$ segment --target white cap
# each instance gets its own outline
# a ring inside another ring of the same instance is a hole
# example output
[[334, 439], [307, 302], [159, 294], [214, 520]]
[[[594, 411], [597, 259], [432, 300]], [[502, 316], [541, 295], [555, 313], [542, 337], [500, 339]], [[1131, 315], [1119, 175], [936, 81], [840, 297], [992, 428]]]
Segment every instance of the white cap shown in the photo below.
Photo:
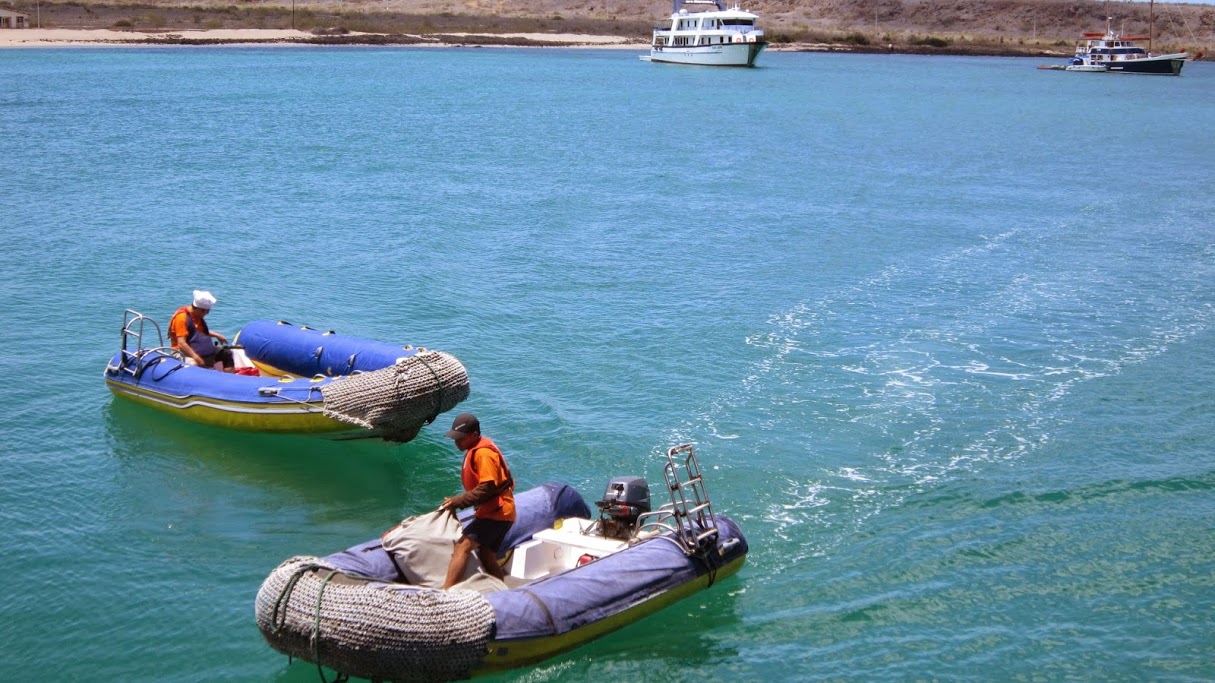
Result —
[[198, 308], [210, 310], [217, 300], [213, 294], [205, 290], [194, 290], [193, 295], [193, 306]]

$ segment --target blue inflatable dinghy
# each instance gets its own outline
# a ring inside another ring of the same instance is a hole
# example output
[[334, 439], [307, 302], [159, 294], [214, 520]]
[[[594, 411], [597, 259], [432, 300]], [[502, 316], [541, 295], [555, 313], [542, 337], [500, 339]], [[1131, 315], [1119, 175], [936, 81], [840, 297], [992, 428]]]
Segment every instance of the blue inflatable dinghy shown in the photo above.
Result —
[[[261, 585], [255, 607], [257, 624], [269, 644], [278, 651], [348, 675], [377, 680], [452, 680], [536, 663], [626, 625], [735, 574], [743, 566], [749, 546], [735, 522], [712, 511], [691, 445], [670, 449], [664, 475], [672, 502], [651, 512], [648, 485], [641, 477], [619, 477], [608, 484], [596, 520], [580, 494], [564, 484], [549, 483], [516, 495], [518, 518], [502, 547], [505, 584], [476, 568], [469, 580], [446, 591], [416, 575], [417, 548], [407, 555], [388, 544], [396, 532], [326, 557], [297, 556], [279, 565]], [[443, 571], [451, 555], [451, 540], [436, 544]]]
[[[108, 363], [103, 376], [113, 394], [202, 423], [249, 431], [319, 435], [334, 438], [360, 438], [377, 437], [399, 442], [409, 441], [438, 415], [449, 410], [469, 395], [468, 376], [462, 364], [450, 354], [409, 346], [394, 345], [276, 321], [252, 321], [234, 337], [234, 354], [248, 374], [225, 373], [188, 364], [179, 352], [167, 346], [156, 321], [131, 310], [125, 312], [121, 348]], [[159, 343], [144, 345], [154, 332]]]

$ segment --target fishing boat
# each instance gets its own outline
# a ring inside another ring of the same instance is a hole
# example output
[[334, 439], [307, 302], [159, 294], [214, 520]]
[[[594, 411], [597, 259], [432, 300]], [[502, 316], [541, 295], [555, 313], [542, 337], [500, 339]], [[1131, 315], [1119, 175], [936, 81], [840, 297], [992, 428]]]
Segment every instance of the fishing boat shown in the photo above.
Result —
[[264, 581], [256, 597], [256, 622], [267, 642], [278, 652], [323, 666], [345, 675], [378, 680], [451, 680], [529, 665], [569, 650], [626, 625], [735, 574], [743, 565], [749, 547], [738, 525], [712, 510], [692, 445], [669, 449], [663, 475], [671, 502], [651, 511], [649, 486], [643, 477], [618, 477], [609, 482], [594, 519], [583, 497], [567, 485], [551, 482], [515, 495], [517, 519], [500, 549], [506, 582], [493, 578], [472, 561], [465, 574], [470, 578], [448, 590], [440, 590], [464, 516], [434, 540], [423, 537], [404, 544], [398, 531], [435, 517], [451, 519], [445, 512], [409, 519], [381, 537], [325, 557], [297, 556], [282, 563]]
[[178, 350], [165, 345], [160, 326], [151, 318], [129, 309], [124, 312], [121, 347], [105, 367], [104, 381], [115, 395], [201, 423], [241, 430], [275, 433], [316, 435], [334, 439], [379, 438], [400, 443], [413, 439], [423, 426], [470, 395], [466, 368], [450, 354], [409, 346], [398, 346], [277, 321], [259, 320], [246, 324], [233, 340], [232, 349], [238, 372], [230, 373], [190, 365]]
[[[674, 7], [668, 23], [654, 27], [650, 54], [641, 56], [641, 60], [682, 64], [722, 66], [753, 66], [758, 56], [767, 46], [763, 30], [756, 29], [757, 15], [735, 7], [728, 9], [724, 0], [674, 0]], [[717, 8], [709, 11], [688, 12], [687, 5], [710, 5]]]
[[[1150, 51], [1151, 36], [1133, 36], [1115, 34], [1111, 27], [1112, 18], [1107, 16], [1107, 26], [1105, 32], [1088, 32], [1083, 34], [1083, 40], [1077, 45], [1075, 54], [1063, 66], [1042, 66], [1038, 68], [1083, 72], [1172, 75], [1179, 75], [1184, 64], [1188, 57], [1188, 53], [1154, 54]], [[1136, 43], [1144, 40], [1149, 41], [1147, 50]]]

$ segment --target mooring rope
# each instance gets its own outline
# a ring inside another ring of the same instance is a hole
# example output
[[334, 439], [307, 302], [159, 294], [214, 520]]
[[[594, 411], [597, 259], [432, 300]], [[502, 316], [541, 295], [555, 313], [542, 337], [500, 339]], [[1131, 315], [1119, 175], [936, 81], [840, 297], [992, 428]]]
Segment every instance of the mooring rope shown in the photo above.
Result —
[[304, 575], [319, 569], [328, 569], [329, 571], [319, 586], [310, 641], [312, 652], [312, 659], [316, 664], [319, 678], [325, 683], [341, 683], [348, 680], [348, 675], [337, 671], [333, 681], [328, 681], [321, 666], [319, 654], [321, 612], [324, 589], [334, 575], [338, 574], [340, 570], [316, 563], [306, 563], [295, 569], [280, 592], [276, 600], [271, 616], [272, 634], [276, 634], [286, 626], [287, 615], [288, 611], [286, 605], [299, 582]]
[[314, 563], [308, 563], [302, 565], [294, 571], [287, 581], [275, 602], [271, 617], [272, 633], [277, 634], [286, 624], [287, 609], [286, 604], [299, 581], [303, 575], [315, 569], [328, 569], [328, 567]]
[[313, 661], [316, 662], [318, 675], [323, 683], [341, 683], [348, 680], [348, 676], [341, 672], [335, 672], [335, 679], [331, 682], [326, 679], [320, 660], [319, 651], [321, 614], [322, 600], [325, 587], [332, 577], [340, 571], [332, 568], [322, 581], [318, 590], [313, 631], [311, 639]]

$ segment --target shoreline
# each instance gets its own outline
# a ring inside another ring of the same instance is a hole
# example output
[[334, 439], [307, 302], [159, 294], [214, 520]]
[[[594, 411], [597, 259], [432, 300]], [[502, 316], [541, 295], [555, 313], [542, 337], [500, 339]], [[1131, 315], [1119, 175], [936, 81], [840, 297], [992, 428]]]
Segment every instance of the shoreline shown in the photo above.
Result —
[[617, 36], [530, 33], [494, 34], [453, 33], [440, 35], [382, 34], [352, 32], [333, 35], [286, 29], [218, 29], [146, 32], [103, 29], [13, 29], [0, 31], [0, 48], [199, 46], [304, 46], [361, 45], [454, 47], [529, 46], [648, 50], [648, 44]]
[[[0, 30], [0, 49], [164, 47], [187, 46], [279, 47], [358, 46], [409, 47], [514, 47], [598, 49], [647, 52], [650, 42], [622, 36], [563, 33], [483, 33], [395, 34], [347, 32], [335, 33], [282, 29], [222, 29], [143, 31], [127, 31], [108, 29], [27, 29]], [[966, 48], [929, 48], [900, 45], [881, 46], [822, 43], [770, 43], [767, 50], [777, 52], [829, 52], [891, 54], [1001, 56], [1064, 58], [1068, 53], [1036, 49], [993, 49], [989, 46]]]

